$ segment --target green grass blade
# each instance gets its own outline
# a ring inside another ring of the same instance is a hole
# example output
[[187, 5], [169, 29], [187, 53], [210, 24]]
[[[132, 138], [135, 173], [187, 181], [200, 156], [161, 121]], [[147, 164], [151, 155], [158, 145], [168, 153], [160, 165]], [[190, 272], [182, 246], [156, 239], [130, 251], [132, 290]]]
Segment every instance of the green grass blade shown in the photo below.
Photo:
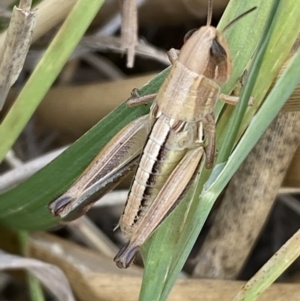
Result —
[[[45, 298], [42, 286], [39, 280], [28, 271], [26, 271], [26, 275], [28, 287], [29, 294], [32, 301], [45, 301]], [[18, 234], [19, 246], [20, 244], [21, 253], [25, 258], [28, 254], [27, 249], [28, 251], [28, 244], [29, 236], [27, 232], [25, 231], [18, 231], [17, 236]]]
[[[243, 124], [239, 132], [238, 137], [239, 138], [249, 123], [253, 115], [259, 108], [275, 77], [282, 65], [295, 40], [295, 37], [300, 30], [300, 24], [294, 21], [299, 17], [299, 5], [293, 2], [287, 1], [285, 6], [281, 8], [281, 16], [285, 15], [285, 20], [278, 22], [275, 25], [274, 34], [272, 39], [269, 44], [265, 58], [255, 86], [252, 95], [255, 99], [253, 107], [248, 107], [248, 108], [243, 118]], [[222, 118], [217, 126], [218, 135], [217, 144], [217, 148], [221, 149], [223, 145], [227, 142], [226, 130], [229, 125], [228, 118]], [[232, 115], [233, 107], [228, 106], [223, 114], [226, 117]], [[291, 22], [293, 23], [293, 27], [290, 26]], [[290, 18], [286, 18], [287, 14]]]
[[[229, 81], [222, 86], [222, 93], [230, 94], [243, 73], [249, 62], [251, 57], [254, 55], [257, 45], [263, 34], [262, 30], [263, 30], [267, 17], [272, 7], [273, 1], [266, 1], [265, 3], [261, 3], [261, 1], [252, 1], [245, 5], [245, 2], [238, 0], [231, 0], [224, 13], [218, 25], [219, 30], [223, 28], [236, 17], [253, 7], [257, 7], [257, 9], [241, 19], [229, 29], [225, 33], [225, 38], [229, 45], [231, 56], [232, 54], [232, 72]], [[218, 117], [224, 106], [224, 102], [219, 101], [216, 106], [215, 112]]]
[[232, 301], [250, 301], [255, 300], [294, 262], [300, 255], [300, 246], [299, 242], [300, 238], [300, 230], [298, 230], [280, 249], [276, 254], [270, 258], [266, 264], [251, 278]]
[[228, 181], [233, 175], [264, 132], [278, 113], [294, 90], [300, 82], [300, 73], [299, 69], [300, 59], [300, 48], [294, 56], [270, 93], [265, 100], [261, 108], [258, 112], [252, 119], [252, 121], [242, 137], [238, 145], [229, 158], [225, 167], [219, 175], [217, 179], [212, 183], [207, 191], [203, 195], [207, 193], [210, 195], [222, 190], [227, 185]]
[[[245, 113], [248, 106], [248, 101], [252, 95], [251, 94], [253, 90], [258, 72], [262, 64], [265, 53], [272, 33], [269, 29], [274, 15], [279, 5], [277, 4], [273, 6], [271, 11], [269, 15], [269, 20], [267, 23], [266, 28], [264, 28], [263, 38], [258, 46], [258, 53], [256, 56], [251, 69], [249, 73], [247, 85], [242, 91], [239, 102], [236, 107], [228, 123], [227, 131], [225, 131], [226, 141], [221, 148], [219, 153], [217, 163], [223, 163], [227, 161], [227, 159], [231, 152], [233, 147]], [[276, 22], [276, 20], [273, 21]]]

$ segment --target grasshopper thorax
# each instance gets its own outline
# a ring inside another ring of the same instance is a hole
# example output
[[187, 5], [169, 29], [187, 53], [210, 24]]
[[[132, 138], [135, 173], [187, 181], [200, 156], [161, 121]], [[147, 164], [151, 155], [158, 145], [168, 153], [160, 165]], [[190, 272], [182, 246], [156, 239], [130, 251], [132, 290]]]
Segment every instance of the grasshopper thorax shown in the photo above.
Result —
[[231, 73], [231, 59], [227, 44], [221, 33], [214, 27], [210, 26], [203, 26], [191, 35], [181, 49], [178, 59], [182, 64], [195, 73], [203, 75], [210, 79], [214, 80], [219, 83], [223, 83], [227, 81]]

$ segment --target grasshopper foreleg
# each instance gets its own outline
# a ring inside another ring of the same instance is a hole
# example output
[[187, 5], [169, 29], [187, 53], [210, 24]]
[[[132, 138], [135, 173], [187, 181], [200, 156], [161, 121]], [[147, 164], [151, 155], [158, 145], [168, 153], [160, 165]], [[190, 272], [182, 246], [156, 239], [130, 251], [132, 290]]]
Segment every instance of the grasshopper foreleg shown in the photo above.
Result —
[[149, 94], [141, 96], [137, 88], [133, 89], [131, 93], [131, 97], [126, 101], [127, 105], [131, 107], [132, 106], [136, 106], [149, 103], [149, 102], [154, 100], [156, 98], [157, 94], [158, 93]]
[[[146, 104], [152, 101], [156, 98], [157, 94], [157, 93], [150, 94], [141, 96], [137, 88], [133, 89], [131, 93], [131, 97], [127, 100], [127, 105], [130, 106], [136, 106]], [[172, 65], [178, 58], [178, 56], [179, 50], [172, 48], [167, 53], [169, 59]]]
[[[244, 87], [248, 72], [247, 70], [244, 70], [243, 74], [242, 74], [232, 92], [232, 95], [220, 94], [219, 98], [226, 103], [231, 105], [235, 105], [238, 103], [239, 99], [238, 95], [240, 95], [240, 93], [243, 87]], [[254, 104], [254, 99], [252, 96], [249, 98], [248, 105], [251, 106]]]
[[[219, 97], [221, 100], [228, 104], [232, 105], [236, 105], [238, 103], [239, 99], [239, 97], [238, 96], [222, 94], [222, 92]], [[252, 96], [249, 98], [248, 105], [251, 106], [254, 104], [254, 99]]]

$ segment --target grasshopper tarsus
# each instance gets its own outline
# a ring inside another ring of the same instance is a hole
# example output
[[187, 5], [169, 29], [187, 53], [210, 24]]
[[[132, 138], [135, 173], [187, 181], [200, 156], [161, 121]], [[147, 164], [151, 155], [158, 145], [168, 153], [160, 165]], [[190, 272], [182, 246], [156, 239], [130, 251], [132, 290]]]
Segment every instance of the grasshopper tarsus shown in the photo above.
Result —
[[141, 96], [139, 90], [136, 88], [134, 88], [131, 93], [131, 97], [133, 98], [137, 98]]
[[129, 240], [129, 242], [125, 245], [123, 246], [117, 254], [114, 259], [114, 261], [119, 268], [124, 269], [129, 267], [133, 262], [135, 258], [135, 255], [137, 251], [139, 248], [139, 246], [131, 245]]
[[178, 58], [178, 55], [180, 51], [173, 48], [171, 48], [167, 53], [169, 59], [172, 65], [173, 65]]
[[48, 205], [50, 206], [48, 206], [51, 212], [54, 216], [60, 216], [60, 214], [64, 209], [67, 206], [75, 199], [73, 197], [69, 196], [62, 195], [62, 196], [57, 199], [53, 202]]

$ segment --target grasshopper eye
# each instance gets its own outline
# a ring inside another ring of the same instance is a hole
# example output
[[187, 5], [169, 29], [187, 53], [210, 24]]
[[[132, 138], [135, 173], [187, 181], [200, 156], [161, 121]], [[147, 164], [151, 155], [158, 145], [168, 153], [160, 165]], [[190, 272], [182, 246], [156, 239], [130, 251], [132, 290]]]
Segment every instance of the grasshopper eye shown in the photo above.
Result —
[[214, 39], [211, 46], [210, 51], [212, 56], [220, 59], [223, 59], [227, 57], [227, 55], [226, 51], [222, 45], [215, 39]]
[[184, 43], [186, 43], [186, 42], [192, 35], [192, 34], [198, 30], [196, 27], [195, 29], [193, 29], [187, 32], [184, 37]]

